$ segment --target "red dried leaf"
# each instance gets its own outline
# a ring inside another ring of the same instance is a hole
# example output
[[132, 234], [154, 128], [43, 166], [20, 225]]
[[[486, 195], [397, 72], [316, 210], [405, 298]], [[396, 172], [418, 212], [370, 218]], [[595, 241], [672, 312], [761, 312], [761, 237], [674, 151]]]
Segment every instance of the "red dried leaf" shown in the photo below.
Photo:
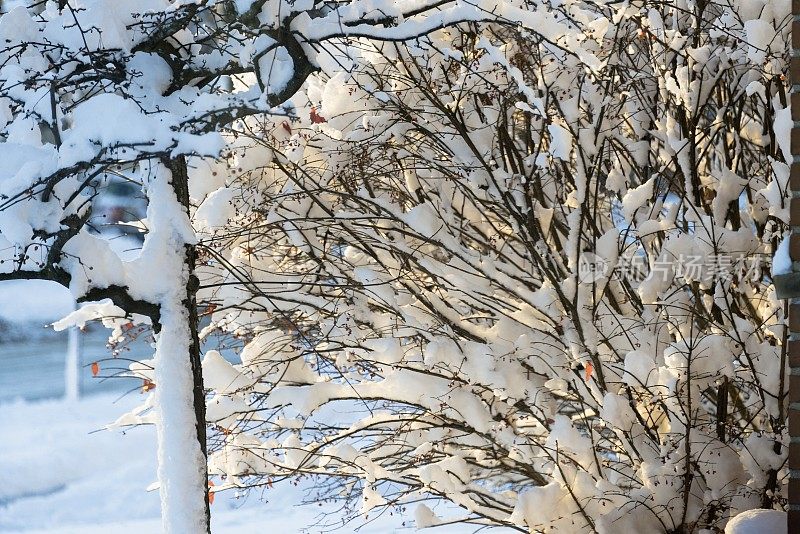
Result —
[[318, 124], [327, 122], [327, 120], [322, 116], [318, 114], [315, 107], [312, 107], [310, 111], [310, 119], [313, 125], [314, 124]]

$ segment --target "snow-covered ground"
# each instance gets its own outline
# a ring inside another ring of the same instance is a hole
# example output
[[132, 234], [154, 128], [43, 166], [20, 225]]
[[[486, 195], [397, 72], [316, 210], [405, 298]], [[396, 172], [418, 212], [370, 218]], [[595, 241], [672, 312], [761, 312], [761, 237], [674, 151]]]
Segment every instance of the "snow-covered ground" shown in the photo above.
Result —
[[[22, 401], [0, 404], [0, 473], [4, 474], [0, 488], [0, 532], [13, 532], [61, 534], [155, 533], [160, 531], [158, 491], [145, 491], [155, 479], [155, 443], [154, 428], [136, 428], [124, 433], [99, 430], [140, 399], [136, 393], [115, 402], [116, 395], [100, 394], [71, 403], [58, 400], [28, 402]], [[313, 524], [319, 513], [318, 508], [296, 506], [303, 495], [301, 488], [285, 484], [244, 499], [237, 499], [233, 492], [218, 493], [212, 506], [214, 533], [263, 533], [267, 527], [280, 532], [297, 532]], [[402, 522], [412, 517], [410, 510], [408, 518], [386, 516], [361, 528], [359, 532], [381, 533], [402, 531]], [[341, 530], [352, 533], [358, 524]]]
[[[57, 332], [45, 326], [71, 312], [73, 304], [69, 292], [58, 284], [41, 281], [15, 281], [11, 282], [0, 282], [0, 404], [19, 398], [30, 400], [62, 397], [64, 393], [65, 356], [67, 348], [68, 332]], [[107, 359], [110, 355], [105, 343], [109, 332], [100, 325], [92, 325], [78, 336], [81, 340], [80, 361], [80, 386], [85, 395], [113, 391], [121, 393], [135, 386], [130, 380], [108, 379], [93, 379], [90, 372], [90, 362]], [[146, 343], [137, 341], [125, 356], [146, 357], [150, 350]], [[121, 360], [115, 363], [102, 362], [103, 376], [112, 375], [112, 369], [126, 367], [127, 363]]]
[[[0, 335], [0, 533], [97, 534], [158, 533], [161, 529], [158, 491], [145, 491], [156, 479], [156, 456], [154, 427], [140, 427], [123, 432], [103, 430], [106, 425], [143, 400], [138, 392], [124, 393], [136, 385], [126, 380], [101, 382], [91, 378], [89, 367], [81, 367], [82, 397], [77, 403], [62, 400], [66, 335], [46, 333], [43, 326], [70, 312], [73, 304], [66, 290], [54, 284], [42, 282], [4, 282], [0, 284], [0, 322], [5, 328]], [[212, 526], [215, 533], [249, 534], [269, 530], [284, 533], [302, 532], [304, 528], [317, 532], [313, 525], [326, 508], [299, 506], [304, 488], [286, 483], [238, 499], [233, 491], [217, 493], [212, 508]], [[403, 517], [388, 514], [342, 527], [338, 532], [361, 532], [370, 533], [413, 532], [413, 508]], [[108, 356], [102, 328], [86, 336], [82, 357], [83, 364]], [[472, 532], [475, 528], [439, 527], [437, 533]], [[144, 343], [138, 350], [148, 350]]]

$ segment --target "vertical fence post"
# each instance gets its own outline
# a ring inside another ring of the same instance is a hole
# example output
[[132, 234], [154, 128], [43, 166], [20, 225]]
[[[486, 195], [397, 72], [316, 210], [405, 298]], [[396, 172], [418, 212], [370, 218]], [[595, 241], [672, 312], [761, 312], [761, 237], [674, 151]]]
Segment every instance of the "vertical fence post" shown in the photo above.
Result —
[[[792, 299], [789, 308], [789, 340], [787, 349], [790, 369], [789, 384], [789, 434], [790, 438], [789, 459], [788, 510], [788, 534], [800, 533], [800, 299]], [[791, 52], [790, 65], [790, 102], [792, 122], [791, 139], [791, 150], [792, 158], [790, 176], [790, 223], [791, 227], [790, 246], [790, 256], [794, 266], [800, 259], [800, 0], [792, 0]]]
[[[72, 402], [77, 401], [80, 395], [80, 347], [81, 343], [79, 329], [75, 326], [71, 326], [68, 331], [68, 340], [67, 351], [65, 359], [65, 399]], [[73, 303], [73, 308], [77, 309], [77, 303]]]

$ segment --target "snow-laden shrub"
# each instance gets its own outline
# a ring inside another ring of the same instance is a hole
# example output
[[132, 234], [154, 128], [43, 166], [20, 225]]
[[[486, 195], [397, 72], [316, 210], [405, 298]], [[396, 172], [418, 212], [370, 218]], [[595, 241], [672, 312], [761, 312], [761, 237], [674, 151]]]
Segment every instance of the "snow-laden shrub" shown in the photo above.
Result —
[[[4, 2], [0, 12], [0, 279], [39, 278], [60, 281], [82, 300], [102, 302], [65, 322], [104, 317], [120, 337], [135, 322], [158, 330], [155, 359], [131, 367], [146, 378], [152, 397], [123, 424], [154, 420], [159, 428], [160, 484], [167, 533], [207, 530], [204, 411], [195, 310], [196, 291], [211, 322], [203, 333], [206, 343], [237, 351], [242, 363], [233, 366], [213, 351], [204, 355], [209, 419], [214, 425], [209, 468], [220, 489], [264, 485], [302, 473], [321, 477], [319, 498], [344, 499], [353, 513], [413, 504], [418, 527], [460, 520], [533, 531], [684, 532], [719, 529], [737, 511], [783, 504], [786, 402], [784, 310], [770, 284], [768, 263], [786, 229], [790, 115], [787, 100], [789, 2], [760, 0], [636, 2], [530, 1], [197, 1]], [[91, 208], [113, 175], [139, 185], [148, 203], [141, 254], [125, 262], [105, 238]], [[448, 500], [464, 509], [463, 516], [440, 517], [421, 500]]]
[[[224, 480], [223, 487], [254, 487], [300, 474], [320, 476], [319, 499], [345, 499], [354, 513], [414, 503], [418, 527], [458, 519], [534, 532], [696, 532], [720, 529], [737, 511], [783, 505], [786, 450], [786, 312], [771, 286], [768, 263], [787, 227], [788, 131], [787, 74], [789, 2], [615, 2], [492, 2], [496, 23], [466, 23], [406, 42], [342, 41], [295, 97], [293, 117], [282, 120], [243, 119], [230, 134], [225, 162], [196, 161], [198, 169], [214, 168], [219, 180], [196, 197], [205, 253], [200, 276], [212, 323], [203, 334], [238, 350], [242, 364], [232, 365], [212, 352], [203, 364], [211, 394], [208, 417], [217, 429], [209, 471]], [[450, 500], [465, 512], [440, 518], [420, 500]]]

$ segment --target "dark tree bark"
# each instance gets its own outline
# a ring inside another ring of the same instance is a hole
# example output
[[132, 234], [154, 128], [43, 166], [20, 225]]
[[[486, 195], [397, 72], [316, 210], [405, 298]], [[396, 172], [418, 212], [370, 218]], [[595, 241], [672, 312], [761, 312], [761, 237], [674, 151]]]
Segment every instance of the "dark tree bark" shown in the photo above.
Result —
[[[193, 380], [193, 403], [197, 438], [203, 455], [206, 460], [203, 465], [205, 472], [205, 478], [208, 479], [207, 466], [208, 453], [207, 448], [205, 392], [202, 373], [201, 354], [198, 329], [199, 321], [197, 310], [197, 293], [199, 286], [199, 282], [195, 272], [197, 254], [195, 245], [187, 244], [185, 248], [185, 263], [189, 274], [186, 289], [186, 296], [183, 302], [188, 316], [188, 326], [191, 339], [188, 357], [192, 372]], [[188, 171], [185, 157], [180, 156], [169, 160], [165, 163], [172, 173], [172, 186], [177, 198], [188, 214], [189, 208]], [[209, 495], [206, 491], [205, 498], [205, 508], [207, 532], [210, 534], [210, 516]]]

